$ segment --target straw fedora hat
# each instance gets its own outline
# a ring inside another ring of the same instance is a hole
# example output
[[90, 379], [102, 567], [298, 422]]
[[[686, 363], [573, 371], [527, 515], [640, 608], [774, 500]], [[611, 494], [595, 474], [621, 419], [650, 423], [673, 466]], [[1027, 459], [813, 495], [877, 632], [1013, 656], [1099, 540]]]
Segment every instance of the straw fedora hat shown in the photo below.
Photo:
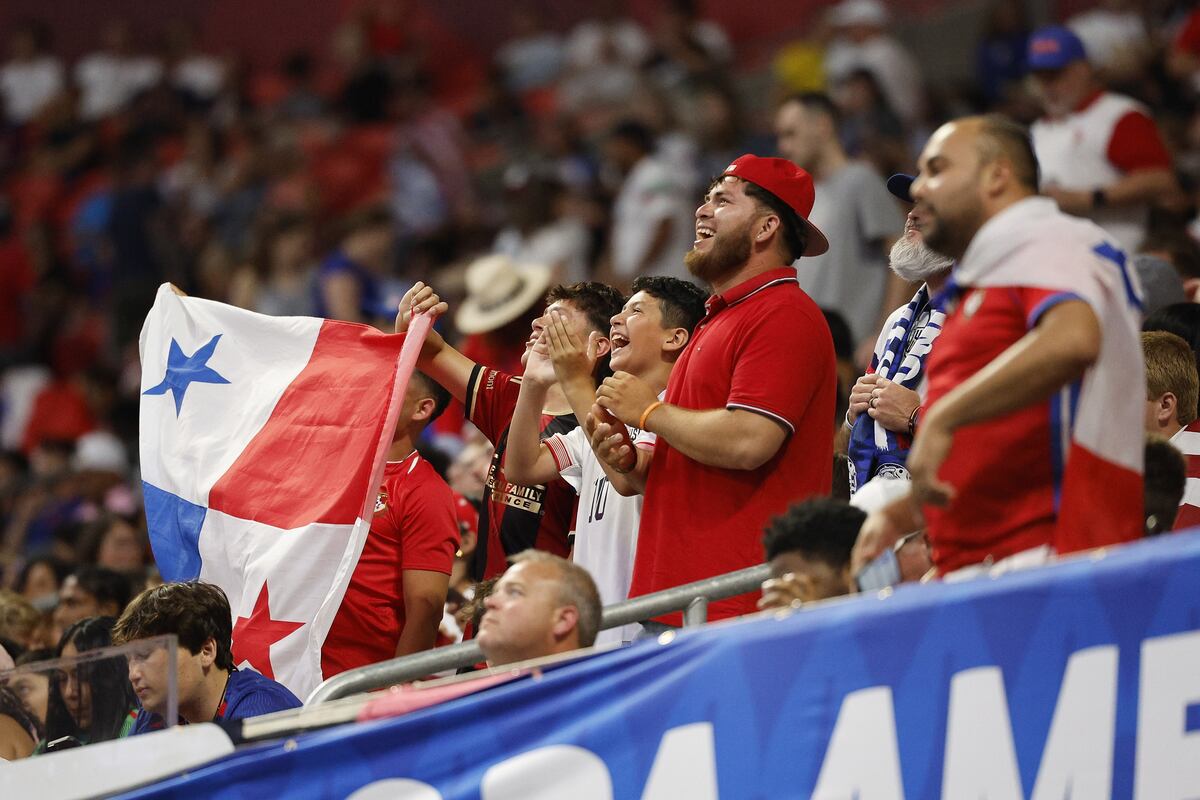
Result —
[[465, 278], [467, 296], [455, 316], [456, 327], [464, 334], [482, 333], [496, 329], [517, 318], [543, 297], [550, 283], [552, 269], [542, 265], [518, 264], [505, 255], [491, 255], [476, 260], [467, 267]]

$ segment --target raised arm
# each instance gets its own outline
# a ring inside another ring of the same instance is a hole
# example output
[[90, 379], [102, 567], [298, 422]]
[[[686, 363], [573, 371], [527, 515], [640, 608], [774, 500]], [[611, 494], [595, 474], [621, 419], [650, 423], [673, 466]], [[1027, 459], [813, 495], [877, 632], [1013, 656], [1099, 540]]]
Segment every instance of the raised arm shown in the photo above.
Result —
[[[436, 330], [431, 329], [426, 338], [418, 362], [418, 368], [443, 387], [457, 400], [465, 403], [467, 388], [475, 363], [447, 343]], [[434, 318], [443, 315], [449, 307], [428, 285], [418, 282], [401, 298], [395, 322], [395, 333], [406, 332], [413, 315], [425, 311], [431, 311]]]
[[554, 382], [554, 372], [548, 355], [541, 351], [539, 346], [530, 351], [511, 422], [504, 459], [505, 476], [512, 482], [524, 486], [534, 486], [548, 483], [558, 476], [559, 470], [547, 446], [541, 441], [540, 434], [541, 414], [550, 385]]
[[586, 343], [579, 341], [566, 325], [564, 318], [556, 310], [547, 322], [543, 335], [555, 379], [563, 392], [579, 424], [583, 425], [594, 401], [596, 388], [593, 376], [597, 359], [608, 352], [607, 339], [597, 331], [592, 331]]
[[[557, 379], [580, 425], [584, 427], [602, 470], [615, 490], [624, 497], [643, 493], [650, 455], [649, 450], [639, 450], [639, 459], [643, 460], [632, 469], [625, 470], [621, 459], [625, 458], [622, 438], [615, 426], [603, 425], [604, 431], [598, 439], [594, 438], [599, 409], [595, 405], [596, 388], [593, 377], [597, 359], [609, 351], [610, 342], [596, 330], [591, 333], [586, 347], [570, 332], [561, 316], [555, 314], [547, 325], [546, 336]], [[612, 436], [612, 443], [605, 443]]]

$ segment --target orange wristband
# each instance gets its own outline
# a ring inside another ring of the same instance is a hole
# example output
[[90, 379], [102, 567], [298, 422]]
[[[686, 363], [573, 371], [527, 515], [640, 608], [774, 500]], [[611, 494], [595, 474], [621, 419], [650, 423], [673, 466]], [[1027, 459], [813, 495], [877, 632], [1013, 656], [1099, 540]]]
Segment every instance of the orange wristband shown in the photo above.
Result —
[[646, 430], [646, 425], [648, 418], [653, 411], [665, 404], [660, 400], [656, 400], [645, 409], [639, 420], [639, 429]]

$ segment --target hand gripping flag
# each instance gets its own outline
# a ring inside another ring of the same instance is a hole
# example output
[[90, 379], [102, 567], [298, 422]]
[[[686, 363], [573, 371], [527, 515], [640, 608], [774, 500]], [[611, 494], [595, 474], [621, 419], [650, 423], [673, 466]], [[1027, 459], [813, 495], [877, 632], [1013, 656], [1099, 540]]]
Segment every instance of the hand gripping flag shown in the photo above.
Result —
[[164, 283], [141, 332], [142, 393], [140, 412], [140, 456], [148, 526], [157, 565], [166, 581], [199, 579], [220, 585], [229, 597], [234, 619], [234, 661], [277, 679], [302, 698], [321, 681], [321, 649], [367, 537], [375, 497], [403, 397], [430, 319], [418, 316], [408, 337], [384, 334], [364, 325], [303, 317], [269, 317], [211, 301], [178, 295]]

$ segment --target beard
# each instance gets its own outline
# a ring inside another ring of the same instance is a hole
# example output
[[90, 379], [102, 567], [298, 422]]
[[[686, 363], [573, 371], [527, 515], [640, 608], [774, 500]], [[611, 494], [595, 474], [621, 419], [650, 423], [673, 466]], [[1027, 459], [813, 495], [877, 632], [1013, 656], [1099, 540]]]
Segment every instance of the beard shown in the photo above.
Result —
[[901, 278], [912, 283], [922, 283], [930, 277], [941, 272], [950, 270], [953, 265], [953, 260], [932, 250], [921, 239], [910, 239], [907, 235], [903, 235], [896, 241], [891, 250], [889, 260], [890, 268]]
[[946, 202], [945, 207], [952, 209], [952, 213], [948, 212], [939, 214], [933, 206], [925, 205], [924, 212], [928, 221], [922, 232], [925, 247], [937, 254], [952, 259], [957, 259], [962, 257], [978, 229], [985, 219], [981, 200], [965, 192]]
[[751, 222], [749, 221], [738, 229], [714, 236], [711, 248], [705, 253], [694, 248], [685, 255], [685, 264], [692, 275], [711, 285], [724, 276], [731, 274], [748, 261], [751, 254], [751, 242], [749, 234]]

